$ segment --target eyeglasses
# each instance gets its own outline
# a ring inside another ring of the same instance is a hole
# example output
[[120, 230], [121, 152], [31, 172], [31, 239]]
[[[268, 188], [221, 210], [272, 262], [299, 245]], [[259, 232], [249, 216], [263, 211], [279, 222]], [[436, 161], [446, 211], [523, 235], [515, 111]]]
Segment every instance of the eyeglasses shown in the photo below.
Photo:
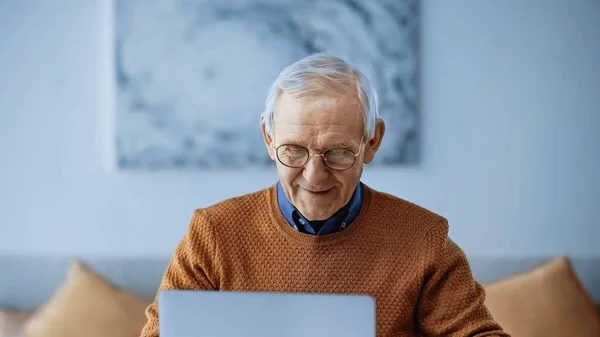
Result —
[[360, 147], [357, 153], [345, 148], [337, 148], [329, 149], [319, 154], [312, 153], [305, 147], [297, 145], [284, 144], [276, 147], [276, 154], [279, 161], [282, 165], [292, 168], [300, 168], [307, 164], [310, 159], [314, 156], [322, 156], [326, 166], [333, 170], [340, 171], [347, 170], [353, 166], [357, 157], [362, 149], [363, 136], [360, 142]]

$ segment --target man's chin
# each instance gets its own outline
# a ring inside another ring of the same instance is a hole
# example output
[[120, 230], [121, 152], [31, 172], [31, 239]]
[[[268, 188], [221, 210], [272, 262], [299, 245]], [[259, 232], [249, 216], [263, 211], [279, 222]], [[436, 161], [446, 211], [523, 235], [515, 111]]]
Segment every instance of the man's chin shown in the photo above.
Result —
[[330, 211], [332, 210], [327, 209], [326, 211], [321, 208], [320, 210], [311, 207], [303, 211], [303, 210], [299, 209], [300, 212], [307, 220], [312, 221], [328, 220], [330, 217], [335, 213]]

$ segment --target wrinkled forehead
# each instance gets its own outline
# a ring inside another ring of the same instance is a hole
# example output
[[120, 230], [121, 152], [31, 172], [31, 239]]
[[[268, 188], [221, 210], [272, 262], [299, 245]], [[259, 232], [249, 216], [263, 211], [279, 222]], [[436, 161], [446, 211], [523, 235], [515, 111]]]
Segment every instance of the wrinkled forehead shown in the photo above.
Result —
[[351, 147], [359, 142], [364, 133], [363, 111], [358, 97], [350, 93], [345, 95], [311, 96], [299, 98], [283, 94], [275, 108], [274, 129], [274, 137], [279, 145], [283, 142], [309, 146], [314, 148]]

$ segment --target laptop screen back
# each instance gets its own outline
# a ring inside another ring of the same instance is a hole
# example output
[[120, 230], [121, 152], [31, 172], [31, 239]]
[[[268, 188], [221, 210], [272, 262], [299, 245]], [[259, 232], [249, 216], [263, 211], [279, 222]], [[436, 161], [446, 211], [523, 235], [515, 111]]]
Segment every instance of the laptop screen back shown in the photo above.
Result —
[[284, 293], [257, 293], [210, 291], [164, 291], [159, 294], [159, 328], [161, 337], [196, 337], [200, 336], [215, 337], [321, 337], [375, 337], [375, 302], [370, 296]]

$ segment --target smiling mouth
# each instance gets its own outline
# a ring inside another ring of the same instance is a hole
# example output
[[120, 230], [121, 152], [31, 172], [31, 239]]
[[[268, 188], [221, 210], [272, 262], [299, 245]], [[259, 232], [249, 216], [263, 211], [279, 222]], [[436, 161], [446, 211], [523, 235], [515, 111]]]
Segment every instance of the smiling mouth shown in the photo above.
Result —
[[323, 190], [319, 190], [303, 189], [306, 191], [310, 193], [317, 194], [324, 194], [332, 190], [334, 188], [330, 188], [330, 189]]

